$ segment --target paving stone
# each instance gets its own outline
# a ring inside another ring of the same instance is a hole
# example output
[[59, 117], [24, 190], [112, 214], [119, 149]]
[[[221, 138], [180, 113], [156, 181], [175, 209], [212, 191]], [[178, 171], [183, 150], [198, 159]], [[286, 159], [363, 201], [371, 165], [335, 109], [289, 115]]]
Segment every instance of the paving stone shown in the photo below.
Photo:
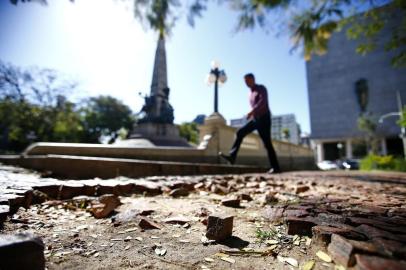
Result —
[[20, 195], [12, 194], [1, 194], [0, 196], [0, 200], [8, 200], [8, 204], [10, 208], [10, 212], [14, 213], [15, 212], [19, 209], [18, 208], [23, 206], [25, 202], [25, 197]]
[[390, 240], [399, 241], [405, 243], [406, 243], [406, 235], [398, 234], [393, 234], [389, 232], [367, 225], [363, 224], [364, 225], [357, 226], [355, 230], [363, 234], [372, 240], [375, 238], [382, 238]]
[[406, 262], [404, 261], [399, 261], [373, 256], [363, 255], [357, 254], [355, 255], [356, 261], [357, 263], [355, 268], [358, 270], [380, 270], [384, 269], [389, 270], [402, 270], [406, 269]]
[[399, 258], [399, 259], [406, 258], [406, 245], [400, 242], [381, 238], [374, 238], [373, 241], [386, 255]]
[[317, 216], [317, 220], [319, 224], [324, 225], [334, 224], [341, 223], [345, 223], [346, 217], [342, 215], [333, 214], [329, 213], [319, 213]]
[[319, 225], [317, 226], [312, 227], [313, 242], [325, 247], [331, 242], [331, 237], [334, 233], [335, 234], [342, 236], [346, 238], [355, 239], [363, 239], [363, 235], [357, 232], [352, 228], [344, 227], [335, 227]]
[[406, 227], [403, 227], [390, 224], [376, 219], [370, 218], [365, 218], [351, 217], [349, 218], [348, 219], [348, 223], [352, 225], [361, 225], [363, 224], [372, 226], [383, 230], [388, 231], [395, 233], [400, 233], [405, 235], [406, 237]]
[[81, 195], [85, 195], [83, 191], [84, 191], [84, 185], [80, 183], [71, 182], [67, 182], [60, 186], [57, 198], [58, 199], [64, 200], [73, 198], [74, 197]]
[[39, 183], [35, 185], [34, 184], [33, 189], [36, 190], [40, 191], [42, 192], [52, 199], [56, 199], [58, 196], [60, 188], [60, 184], [41, 183]]
[[45, 269], [44, 245], [41, 239], [33, 235], [28, 233], [23, 234], [9, 235], [0, 234], [0, 269], [14, 269], [18, 270], [21, 269], [40, 270]]
[[354, 258], [355, 253], [359, 253], [373, 255], [378, 255], [387, 256], [382, 248], [377, 245], [373, 242], [369, 241], [362, 241], [350, 240], [345, 238], [338, 235], [333, 235], [332, 240], [329, 246], [328, 245], [328, 250], [335, 260], [345, 266], [353, 266], [355, 262], [355, 256]]
[[7, 218], [7, 215], [8, 217], [10, 211], [10, 207], [7, 205], [0, 205], [0, 224], [4, 222]]
[[288, 232], [286, 232], [290, 235], [304, 235], [311, 236], [312, 234], [312, 227], [313, 227], [317, 225], [316, 221], [312, 218], [308, 217], [304, 218], [300, 218], [290, 217], [285, 219], [286, 222], [288, 226]]
[[219, 242], [220, 242], [232, 236], [233, 225], [233, 221], [234, 217], [230, 215], [224, 215], [220, 214], [222, 215], [210, 215], [208, 218], [206, 237], [211, 240], [215, 240]]
[[188, 192], [190, 191], [182, 187], [181, 188], [177, 188], [172, 190], [169, 194], [171, 197], [177, 197], [188, 196], [190, 192]]
[[141, 218], [141, 219], [138, 225], [139, 225], [141, 229], [145, 230], [154, 229], [161, 229], [162, 227], [162, 226], [155, 222], [149, 219], [145, 218]]

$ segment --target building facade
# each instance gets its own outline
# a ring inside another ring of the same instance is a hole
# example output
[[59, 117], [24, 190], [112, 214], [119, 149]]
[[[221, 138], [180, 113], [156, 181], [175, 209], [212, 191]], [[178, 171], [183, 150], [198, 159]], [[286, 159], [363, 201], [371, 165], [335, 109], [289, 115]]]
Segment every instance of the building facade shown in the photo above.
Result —
[[378, 37], [377, 49], [365, 55], [356, 54], [356, 49], [360, 41], [348, 40], [344, 30], [333, 34], [329, 42], [328, 53], [322, 56], [316, 56], [306, 63], [311, 127], [311, 138], [317, 150], [317, 161], [347, 158], [358, 158], [364, 156], [367, 152], [367, 134], [359, 129], [358, 121], [362, 115], [376, 124], [375, 138], [379, 139], [378, 148], [379, 154], [386, 154], [403, 155], [402, 141], [399, 137], [400, 129], [396, 122], [399, 117], [391, 117], [380, 123], [377, 119], [386, 114], [399, 111], [397, 94], [404, 103], [406, 99], [406, 68], [394, 68], [391, 64], [391, 60], [395, 53], [386, 52], [384, 45], [392, 35], [391, 25], [400, 23], [401, 17], [387, 12], [389, 21]]
[[[272, 122], [271, 131], [272, 139], [289, 142], [293, 144], [299, 145], [301, 141], [300, 136], [300, 125], [296, 122], [296, 118], [294, 114], [286, 114], [284, 115], [278, 115], [272, 116]], [[238, 128], [246, 124], [249, 121], [245, 118], [241, 118], [235, 119], [230, 120], [230, 126]]]

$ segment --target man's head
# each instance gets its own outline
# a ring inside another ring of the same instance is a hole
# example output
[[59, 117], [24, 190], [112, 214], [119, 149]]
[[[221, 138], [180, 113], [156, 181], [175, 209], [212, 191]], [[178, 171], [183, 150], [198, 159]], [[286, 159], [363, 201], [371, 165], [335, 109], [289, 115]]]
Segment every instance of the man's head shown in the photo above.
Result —
[[255, 76], [251, 73], [249, 73], [244, 76], [244, 77], [246, 85], [250, 88], [253, 88], [255, 85]]

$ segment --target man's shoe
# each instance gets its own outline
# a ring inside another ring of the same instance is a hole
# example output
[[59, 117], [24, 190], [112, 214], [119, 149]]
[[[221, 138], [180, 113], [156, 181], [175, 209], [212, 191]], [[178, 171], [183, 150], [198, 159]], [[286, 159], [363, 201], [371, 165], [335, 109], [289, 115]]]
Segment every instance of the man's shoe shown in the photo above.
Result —
[[219, 153], [218, 155], [230, 164], [233, 165], [235, 162], [235, 158], [231, 157], [233, 156], [225, 155], [224, 153], [220, 152]]
[[281, 170], [276, 170], [273, 168], [272, 168], [266, 173], [271, 174], [277, 174], [281, 173]]

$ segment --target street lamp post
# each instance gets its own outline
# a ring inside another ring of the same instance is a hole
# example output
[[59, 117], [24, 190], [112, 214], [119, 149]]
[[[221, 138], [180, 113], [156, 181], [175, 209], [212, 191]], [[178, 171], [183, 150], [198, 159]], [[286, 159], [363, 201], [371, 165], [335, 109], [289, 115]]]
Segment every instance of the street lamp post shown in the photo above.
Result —
[[[385, 119], [392, 116], [399, 116], [401, 121], [402, 119], [403, 121], [403, 114], [402, 112], [403, 106], [401, 98], [400, 93], [401, 92], [397, 91], [397, 98], [398, 112], [393, 112], [382, 115], [379, 119], [379, 123], [383, 123], [384, 119]], [[401, 132], [399, 137], [402, 139], [404, 155], [405, 160], [406, 158], [406, 129], [405, 127], [401, 127]]]
[[227, 79], [227, 77], [224, 70], [220, 70], [219, 67], [219, 63], [216, 61], [212, 61], [211, 66], [212, 68], [210, 72], [207, 77], [207, 84], [210, 85], [214, 83], [214, 113], [218, 113], [218, 88], [220, 82], [220, 86], [221, 85], [225, 83]]

